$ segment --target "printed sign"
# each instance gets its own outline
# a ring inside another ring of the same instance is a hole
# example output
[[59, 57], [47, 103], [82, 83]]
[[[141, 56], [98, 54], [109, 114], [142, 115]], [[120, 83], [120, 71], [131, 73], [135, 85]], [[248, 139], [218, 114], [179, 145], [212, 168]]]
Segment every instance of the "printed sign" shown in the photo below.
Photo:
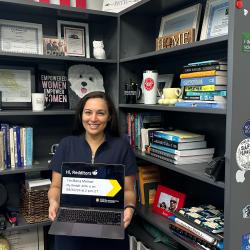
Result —
[[242, 34], [242, 52], [250, 52], [250, 32], [245, 32], [243, 33]]
[[249, 170], [250, 170], [250, 139], [248, 138], [244, 140], [239, 144], [239, 145], [236, 152], [236, 160], [237, 164], [241, 170], [238, 170], [236, 173], [236, 181], [241, 183], [245, 181], [245, 172]]
[[243, 219], [250, 218], [250, 205], [248, 205], [246, 206], [242, 209], [243, 218], [245, 218]]

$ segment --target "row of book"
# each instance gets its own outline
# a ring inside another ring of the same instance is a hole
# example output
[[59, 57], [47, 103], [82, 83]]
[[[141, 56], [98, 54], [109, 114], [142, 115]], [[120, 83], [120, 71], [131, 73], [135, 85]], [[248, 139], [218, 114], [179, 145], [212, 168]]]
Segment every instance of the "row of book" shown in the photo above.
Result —
[[149, 146], [147, 146], [146, 153], [152, 156], [171, 163], [180, 165], [187, 164], [209, 162], [212, 160], [214, 152], [214, 148], [207, 148], [207, 143], [204, 135], [188, 132], [190, 131], [176, 130], [171, 131], [159, 130], [148, 130], [149, 138]]
[[206, 249], [223, 249], [224, 247], [223, 241], [224, 223], [224, 214], [222, 210], [218, 209], [214, 206], [209, 204], [210, 205], [202, 205], [195, 207], [186, 207], [175, 211], [173, 216], [168, 217], [171, 221], [169, 225], [170, 228], [173, 233], [182, 238], [189, 241], [194, 242], [202, 246]]
[[189, 107], [212, 108], [226, 108], [227, 86], [227, 62], [224, 60], [210, 60], [208, 61], [203, 61], [190, 63], [184, 66], [183, 72], [180, 76], [181, 80], [180, 85], [182, 89], [182, 94], [181, 98], [176, 104], [176, 106], [183, 107]]
[[23, 167], [26, 166], [31, 166], [33, 161], [33, 127], [22, 127], [17, 125], [11, 126], [8, 124], [1, 124], [0, 137], [0, 170]]

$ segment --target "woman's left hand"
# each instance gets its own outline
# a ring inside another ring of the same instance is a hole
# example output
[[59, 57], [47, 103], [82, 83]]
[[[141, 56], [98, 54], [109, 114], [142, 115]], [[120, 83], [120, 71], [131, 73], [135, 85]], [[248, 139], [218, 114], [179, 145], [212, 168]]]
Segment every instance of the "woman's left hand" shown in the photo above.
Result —
[[124, 228], [126, 229], [130, 223], [132, 219], [134, 213], [134, 209], [129, 207], [127, 208], [125, 208], [124, 213]]

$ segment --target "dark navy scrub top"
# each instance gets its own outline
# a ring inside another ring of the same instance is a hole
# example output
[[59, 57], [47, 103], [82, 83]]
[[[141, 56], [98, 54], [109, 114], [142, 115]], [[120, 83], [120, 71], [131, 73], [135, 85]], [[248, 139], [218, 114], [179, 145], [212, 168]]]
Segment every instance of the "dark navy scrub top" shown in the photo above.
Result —
[[[92, 155], [91, 149], [84, 137], [84, 135], [78, 136], [69, 136], [62, 139], [50, 164], [52, 170], [61, 173], [61, 166], [62, 162], [83, 162], [90, 163], [94, 161], [94, 163], [121, 164], [125, 165], [125, 176], [135, 175], [137, 169], [135, 156], [126, 138], [116, 137], [112, 137], [106, 134], [104, 143], [97, 149], [94, 159]], [[118, 240], [102, 239], [83, 237], [55, 236], [55, 250], [128, 250], [129, 248], [127, 234], [125, 240]]]

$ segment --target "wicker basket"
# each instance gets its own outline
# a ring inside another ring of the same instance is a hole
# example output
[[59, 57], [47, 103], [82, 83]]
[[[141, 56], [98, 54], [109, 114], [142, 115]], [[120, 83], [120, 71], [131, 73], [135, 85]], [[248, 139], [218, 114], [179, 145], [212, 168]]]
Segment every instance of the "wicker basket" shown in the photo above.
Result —
[[21, 191], [21, 212], [27, 223], [35, 223], [47, 221], [49, 220], [48, 216], [48, 212], [49, 204], [47, 194], [48, 196], [48, 190], [27, 190], [23, 184]]

